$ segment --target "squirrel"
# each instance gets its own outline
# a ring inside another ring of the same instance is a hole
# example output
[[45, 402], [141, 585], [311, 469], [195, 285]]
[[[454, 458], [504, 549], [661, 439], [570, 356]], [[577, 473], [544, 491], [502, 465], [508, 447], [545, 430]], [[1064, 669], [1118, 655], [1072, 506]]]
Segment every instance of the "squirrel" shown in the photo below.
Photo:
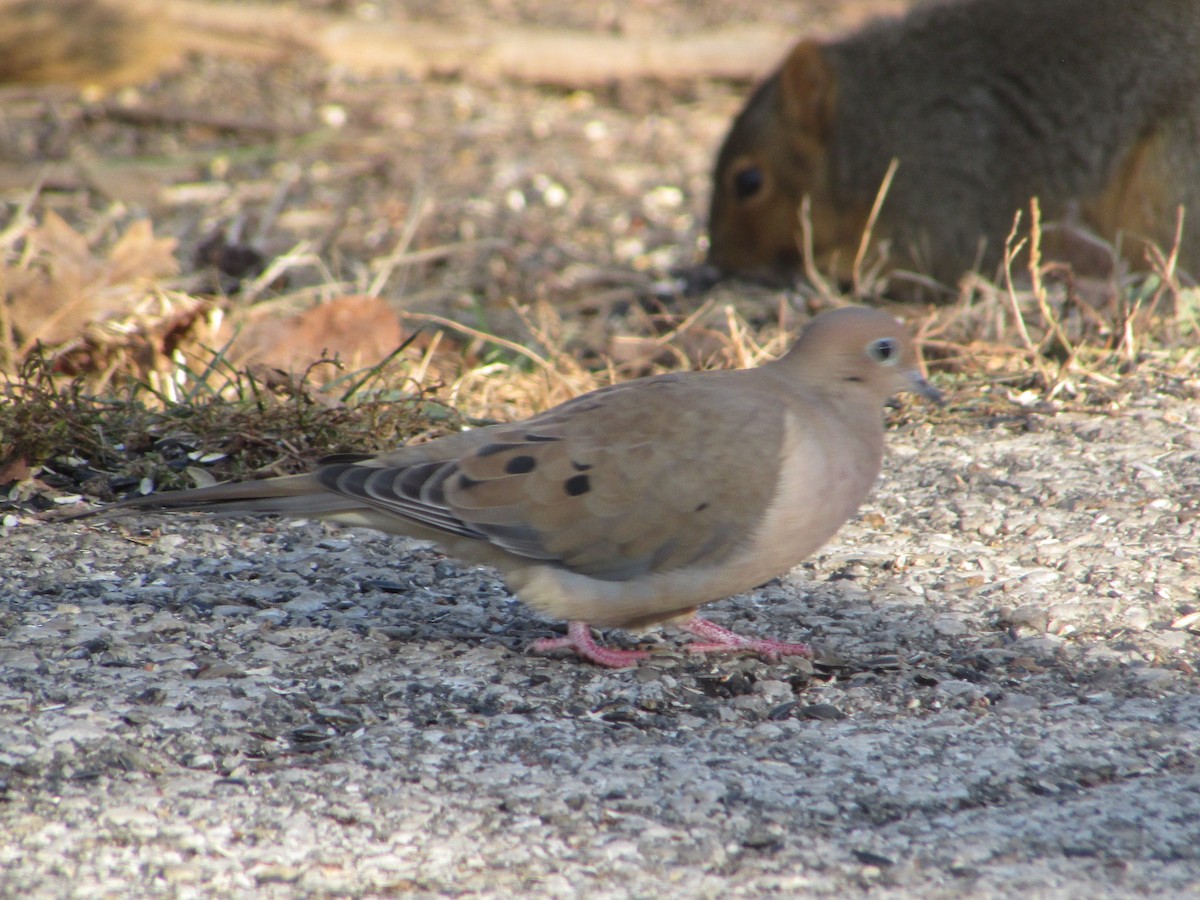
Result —
[[150, 78], [181, 54], [171, 29], [147, 0], [22, 0], [0, 0], [0, 84], [67, 84], [110, 87], [133, 83]]
[[998, 265], [1016, 213], [1037, 197], [1046, 222], [1076, 222], [1120, 246], [1132, 265], [1145, 267], [1147, 240], [1169, 253], [1175, 243], [1178, 206], [1186, 208], [1178, 264], [1200, 276], [1200, 1], [1191, 0], [961, 0], [921, 7], [898, 20], [877, 22], [844, 39], [826, 43], [802, 39], [748, 100], [726, 135], [715, 166], [709, 225], [709, 262], [725, 273], [760, 274], [792, 270], [801, 262], [800, 202], [808, 196], [813, 257], [820, 271], [847, 282], [868, 216], [893, 158], [899, 163], [872, 230], [873, 241], [887, 241], [887, 269], [915, 270], [952, 286], [964, 272]]

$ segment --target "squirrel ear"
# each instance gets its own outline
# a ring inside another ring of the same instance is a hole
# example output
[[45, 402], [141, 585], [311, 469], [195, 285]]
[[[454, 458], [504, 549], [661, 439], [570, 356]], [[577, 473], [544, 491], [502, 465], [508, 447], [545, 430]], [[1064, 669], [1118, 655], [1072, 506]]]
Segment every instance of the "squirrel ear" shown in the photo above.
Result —
[[778, 74], [783, 115], [796, 123], [805, 131], [817, 137], [827, 138], [831, 130], [835, 104], [836, 81], [834, 72], [822, 47], [816, 41], [804, 40], [795, 46], [785, 60]]

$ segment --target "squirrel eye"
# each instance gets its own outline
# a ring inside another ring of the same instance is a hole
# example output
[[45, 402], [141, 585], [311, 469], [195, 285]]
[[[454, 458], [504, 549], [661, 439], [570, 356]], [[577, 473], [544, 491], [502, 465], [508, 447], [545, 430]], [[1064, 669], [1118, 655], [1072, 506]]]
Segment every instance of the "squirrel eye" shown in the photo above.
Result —
[[895, 338], [881, 338], [868, 343], [866, 350], [867, 356], [874, 362], [885, 365], [893, 365], [900, 359], [900, 344]]
[[761, 191], [765, 181], [762, 171], [759, 167], [751, 165], [744, 168], [734, 174], [732, 183], [735, 195], [741, 200], [749, 199]]

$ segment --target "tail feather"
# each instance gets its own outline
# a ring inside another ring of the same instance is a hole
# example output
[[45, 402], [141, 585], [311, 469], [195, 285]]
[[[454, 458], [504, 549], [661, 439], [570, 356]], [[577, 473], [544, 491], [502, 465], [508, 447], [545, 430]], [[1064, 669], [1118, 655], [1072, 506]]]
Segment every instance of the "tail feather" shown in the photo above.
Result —
[[311, 473], [252, 481], [228, 483], [192, 489], [151, 494], [128, 499], [67, 517], [71, 520], [97, 516], [117, 515], [140, 510], [189, 510], [227, 514], [271, 514], [291, 516], [329, 517], [362, 509], [362, 504], [352, 499], [328, 492]]

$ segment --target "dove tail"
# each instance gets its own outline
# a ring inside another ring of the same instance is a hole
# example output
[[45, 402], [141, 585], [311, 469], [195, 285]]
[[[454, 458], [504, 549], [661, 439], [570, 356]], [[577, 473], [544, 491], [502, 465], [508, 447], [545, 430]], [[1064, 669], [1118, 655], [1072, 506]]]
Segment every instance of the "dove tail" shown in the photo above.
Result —
[[221, 484], [200, 488], [151, 494], [128, 499], [70, 516], [70, 520], [98, 516], [118, 515], [136, 511], [199, 511], [224, 514], [270, 514], [290, 516], [330, 516], [359, 505], [353, 501], [325, 490], [313, 475], [302, 474], [261, 480]]

